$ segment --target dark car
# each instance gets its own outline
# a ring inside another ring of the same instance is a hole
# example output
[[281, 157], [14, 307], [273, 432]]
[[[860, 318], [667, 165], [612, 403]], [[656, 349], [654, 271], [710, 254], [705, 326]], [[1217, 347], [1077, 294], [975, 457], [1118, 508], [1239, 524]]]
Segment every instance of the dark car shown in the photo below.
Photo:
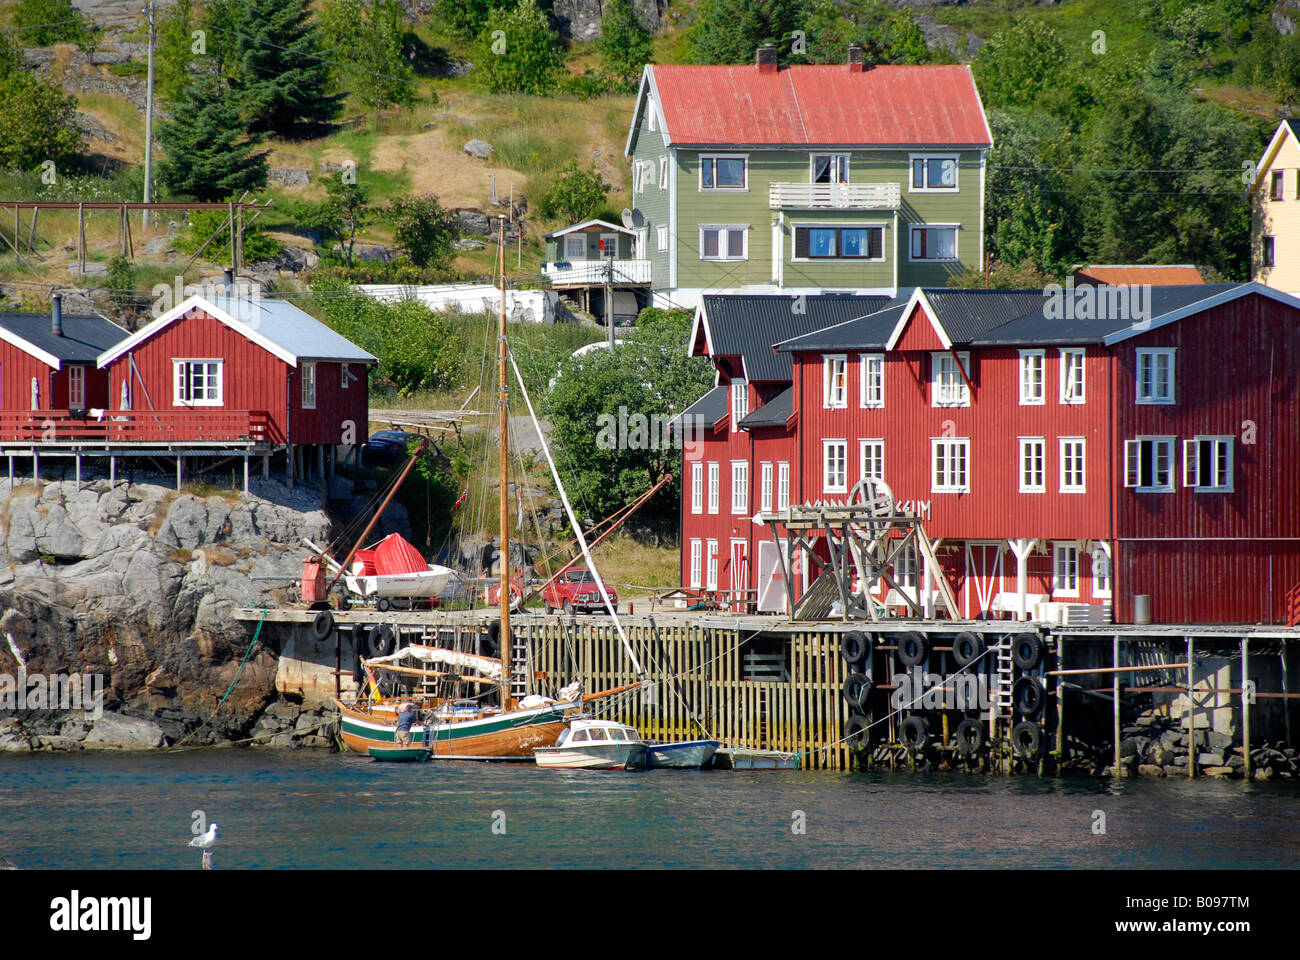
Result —
[[372, 435], [362, 448], [363, 462], [378, 463], [391, 463], [404, 458], [408, 455], [408, 442], [418, 438], [414, 435], [400, 430], [381, 430]]
[[[547, 613], [557, 608], [562, 609], [566, 612], [604, 612], [605, 608], [594, 575], [588, 569], [573, 569], [564, 572], [542, 592]], [[618, 595], [611, 584], [605, 583], [611, 604], [617, 611]]]

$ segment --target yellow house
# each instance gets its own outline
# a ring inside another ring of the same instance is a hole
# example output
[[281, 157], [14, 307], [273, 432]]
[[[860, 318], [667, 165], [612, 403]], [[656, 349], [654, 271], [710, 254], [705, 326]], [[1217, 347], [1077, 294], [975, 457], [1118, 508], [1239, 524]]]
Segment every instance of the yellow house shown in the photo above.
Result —
[[1259, 163], [1249, 193], [1252, 211], [1251, 254], [1252, 280], [1291, 294], [1300, 294], [1300, 120], [1287, 119], [1282, 121]]

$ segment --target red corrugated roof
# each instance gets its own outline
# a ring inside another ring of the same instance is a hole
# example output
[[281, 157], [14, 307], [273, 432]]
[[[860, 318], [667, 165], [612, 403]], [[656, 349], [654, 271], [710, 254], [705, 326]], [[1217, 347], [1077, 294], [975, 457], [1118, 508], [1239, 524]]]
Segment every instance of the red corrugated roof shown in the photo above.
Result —
[[1105, 265], [1080, 267], [1076, 274], [1076, 281], [1087, 280], [1106, 285], [1201, 285], [1205, 282], [1195, 265]]
[[845, 65], [783, 67], [778, 72], [761, 72], [753, 65], [657, 65], [650, 67], [672, 145], [816, 145], [989, 146], [992, 140], [969, 66], [962, 65], [881, 65], [865, 71], [852, 71]]

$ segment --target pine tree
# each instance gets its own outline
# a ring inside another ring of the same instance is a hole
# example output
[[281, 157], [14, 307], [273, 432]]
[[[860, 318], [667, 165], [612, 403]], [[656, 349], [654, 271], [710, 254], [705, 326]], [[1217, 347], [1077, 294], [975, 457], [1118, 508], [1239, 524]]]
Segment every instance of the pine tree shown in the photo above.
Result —
[[223, 43], [232, 49], [224, 59], [229, 78], [250, 132], [288, 134], [326, 123], [337, 114], [342, 97], [330, 94], [330, 70], [308, 0], [242, 0], [233, 17], [233, 35], [223, 38]]
[[160, 180], [173, 191], [205, 202], [223, 200], [243, 190], [255, 189], [264, 185], [267, 177], [266, 154], [253, 152], [255, 141], [244, 136], [237, 106], [225, 83], [214, 76], [197, 78], [187, 89], [182, 99], [173, 106], [170, 118], [160, 124], [159, 139], [167, 151], [167, 157], [160, 167]]
[[703, 0], [696, 8], [696, 19], [688, 35], [689, 44], [696, 62], [711, 64], [738, 64], [754, 62], [757, 48], [767, 42], [775, 45], [783, 62], [789, 58], [794, 31], [808, 28], [807, 0]]
[[638, 81], [644, 66], [651, 58], [653, 54], [649, 31], [640, 23], [629, 0], [607, 0], [601, 20], [601, 33], [596, 42], [604, 72], [611, 78], [626, 86], [634, 84]]

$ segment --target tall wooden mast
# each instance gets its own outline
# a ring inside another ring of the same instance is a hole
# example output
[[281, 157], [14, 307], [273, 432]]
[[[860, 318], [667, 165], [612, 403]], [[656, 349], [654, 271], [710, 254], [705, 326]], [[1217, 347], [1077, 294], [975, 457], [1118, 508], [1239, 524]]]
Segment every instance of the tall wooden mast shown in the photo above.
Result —
[[508, 409], [507, 349], [504, 215], [499, 215], [499, 262], [500, 274], [499, 353], [500, 507], [500, 589], [499, 593], [500, 615], [499, 650], [502, 667], [501, 707], [504, 711], [510, 707], [510, 666], [511, 644], [510, 615], [510, 587], [508, 467], [509, 432]]

